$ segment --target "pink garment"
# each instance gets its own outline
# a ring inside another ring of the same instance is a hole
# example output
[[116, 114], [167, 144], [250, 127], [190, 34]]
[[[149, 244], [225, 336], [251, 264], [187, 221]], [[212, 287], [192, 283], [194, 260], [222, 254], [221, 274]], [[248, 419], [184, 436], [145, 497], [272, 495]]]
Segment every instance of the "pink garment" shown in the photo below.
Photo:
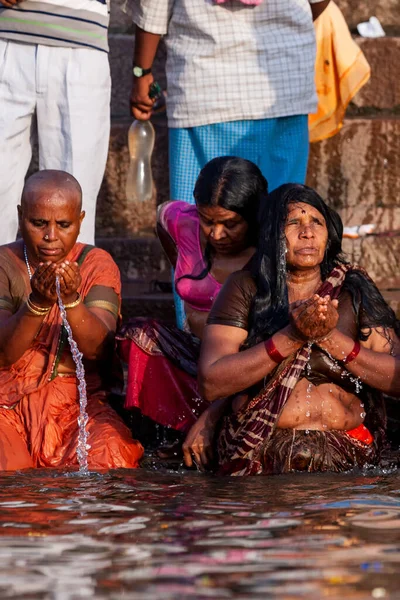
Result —
[[200, 280], [183, 279], [178, 281], [184, 275], [199, 275], [205, 267], [203, 252], [200, 241], [200, 228], [199, 219], [196, 207], [182, 201], [173, 201], [168, 203], [161, 209], [160, 220], [161, 225], [169, 234], [176, 244], [178, 255], [175, 273], [175, 284], [178, 295], [194, 310], [206, 312], [210, 311], [212, 305], [222, 286], [210, 273]]
[[[243, 4], [250, 5], [255, 5], [255, 6], [259, 5], [264, 1], [262, 0], [240, 0]], [[215, 0], [213, 1], [217, 4], [222, 4], [226, 2], [228, 0]]]

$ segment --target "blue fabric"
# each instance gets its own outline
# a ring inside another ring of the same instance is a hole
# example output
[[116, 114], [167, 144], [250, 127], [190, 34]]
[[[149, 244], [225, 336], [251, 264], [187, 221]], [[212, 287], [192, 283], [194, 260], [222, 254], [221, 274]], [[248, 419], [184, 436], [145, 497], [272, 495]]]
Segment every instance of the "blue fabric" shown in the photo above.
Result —
[[309, 149], [308, 124], [308, 115], [299, 115], [272, 119], [226, 122], [190, 128], [169, 128], [170, 193], [171, 200], [183, 200], [194, 204], [193, 191], [199, 172], [208, 161], [218, 156], [229, 155], [238, 156], [252, 161], [258, 166], [267, 180], [270, 192], [283, 183], [305, 183]]
[[[182, 200], [194, 204], [193, 192], [195, 183], [200, 171], [208, 161], [218, 156], [229, 155], [238, 156], [254, 162], [260, 169], [267, 180], [270, 192], [283, 183], [305, 183], [309, 149], [308, 120], [307, 114], [269, 119], [226, 122], [190, 128], [169, 128], [170, 200]], [[183, 304], [179, 296], [174, 293], [178, 327], [183, 328], [184, 316]]]

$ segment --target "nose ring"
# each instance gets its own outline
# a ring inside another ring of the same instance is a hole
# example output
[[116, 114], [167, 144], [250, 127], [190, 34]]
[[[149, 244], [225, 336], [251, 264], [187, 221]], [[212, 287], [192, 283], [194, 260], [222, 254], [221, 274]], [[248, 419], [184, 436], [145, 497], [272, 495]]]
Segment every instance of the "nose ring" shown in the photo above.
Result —
[[44, 240], [48, 241], [49, 240], [49, 236], [50, 235], [46, 234], [45, 233]]

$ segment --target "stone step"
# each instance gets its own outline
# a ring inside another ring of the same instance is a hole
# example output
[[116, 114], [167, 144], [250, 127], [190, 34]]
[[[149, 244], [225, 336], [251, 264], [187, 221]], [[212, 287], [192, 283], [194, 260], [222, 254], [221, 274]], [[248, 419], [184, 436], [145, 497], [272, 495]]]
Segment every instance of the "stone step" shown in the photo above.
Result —
[[357, 24], [364, 21], [368, 21], [371, 16], [376, 16], [380, 21], [382, 25], [386, 30], [386, 33], [400, 33], [400, 9], [398, 0], [363, 0], [360, 2], [354, 2], [354, 0], [335, 0], [337, 4], [342, 11], [350, 28], [354, 30]]
[[107, 238], [96, 238], [96, 245], [109, 252], [119, 266], [123, 282], [136, 282], [137, 288], [133, 291], [128, 287], [129, 293], [140, 293], [145, 291], [149, 291], [150, 282], [153, 280], [170, 281], [170, 265], [159, 242], [157, 236], [123, 238], [119, 237]]
[[[311, 145], [308, 175], [308, 182], [340, 212], [345, 224], [377, 223], [380, 231], [400, 229], [400, 139], [400, 118], [347, 118], [342, 129], [335, 137]], [[139, 232], [152, 233], [155, 223], [156, 198], [149, 202], [134, 206], [126, 202], [125, 194], [125, 182], [128, 165], [128, 153], [126, 141], [129, 122], [119, 122], [112, 125], [109, 156], [105, 176], [97, 205], [97, 232], [99, 237], [130, 236]], [[159, 120], [155, 120], [156, 144], [153, 156], [153, 174], [158, 192], [157, 203], [169, 199], [168, 165], [168, 134], [166, 124]]]
[[[357, 37], [356, 40], [365, 54], [371, 66], [372, 72], [370, 82], [360, 90], [354, 101], [354, 105], [350, 107], [350, 112], [354, 112], [362, 108], [364, 111], [373, 109], [386, 110], [400, 108], [400, 63], [398, 59], [400, 51], [400, 38], [390, 37], [374, 39], [369, 39]], [[132, 79], [131, 74], [134, 38], [132, 35], [111, 34], [109, 38], [110, 48], [110, 62], [112, 81], [111, 113], [114, 118], [129, 118], [129, 99]], [[166, 88], [165, 68], [165, 51], [162, 45], [158, 52], [153, 68], [154, 75], [162, 87]]]
[[[160, 293], [152, 294], [141, 293], [134, 295], [125, 295], [124, 289], [125, 287], [123, 284], [122, 315], [125, 322], [128, 318], [141, 317], [150, 317], [162, 320], [171, 323], [175, 323], [175, 314], [173, 298], [172, 294], [164, 294]], [[382, 294], [387, 302], [395, 312], [400, 320], [400, 289], [395, 290], [382, 290]]]
[[[364, 0], [360, 2], [355, 2], [355, 0], [336, 0], [336, 2], [341, 9], [350, 27], [355, 28], [358, 23], [367, 20], [374, 15], [378, 17], [385, 28], [389, 31], [396, 31], [400, 30], [400, 13], [398, 0]], [[132, 32], [133, 28], [132, 23], [132, 19], [122, 11], [121, 6], [126, 3], [126, 0], [113, 0], [111, 3], [111, 11], [110, 32]]]
[[123, 292], [122, 305], [122, 316], [125, 323], [129, 318], [142, 317], [149, 317], [161, 320], [170, 323], [175, 323], [175, 312], [173, 298], [172, 294], [164, 294], [160, 293], [154, 294], [141, 294], [130, 296], [125, 296]]

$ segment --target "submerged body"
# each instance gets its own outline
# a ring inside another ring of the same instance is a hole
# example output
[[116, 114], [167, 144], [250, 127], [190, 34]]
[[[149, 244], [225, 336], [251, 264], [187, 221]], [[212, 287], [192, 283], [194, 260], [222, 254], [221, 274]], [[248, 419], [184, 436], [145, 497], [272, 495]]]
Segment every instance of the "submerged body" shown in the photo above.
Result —
[[203, 331], [212, 305], [229, 275], [249, 264], [255, 250], [257, 211], [267, 195], [267, 184], [260, 171], [253, 163], [236, 157], [226, 156], [211, 160], [201, 171], [194, 190], [196, 207], [181, 201], [167, 202], [159, 207], [157, 221], [157, 232], [164, 250], [174, 270], [174, 281], [177, 292], [185, 304], [186, 318], [185, 330], [151, 319], [133, 319], [128, 322], [117, 335], [124, 360], [128, 363], [128, 381], [125, 408], [139, 407], [144, 415], [165, 426], [187, 433], [198, 417], [207, 407], [207, 403], [199, 394], [197, 383], [197, 365]]
[[70, 174], [60, 171], [40, 171], [27, 180], [18, 210], [22, 240], [0, 247], [0, 441], [0, 470], [12, 470], [30, 467], [67, 467], [77, 465], [76, 451], [78, 434], [79, 397], [74, 363], [70, 351], [58, 304], [58, 292], [64, 305], [72, 335], [82, 355], [86, 372], [89, 443], [88, 468], [136, 467], [143, 453], [143, 446], [133, 440], [128, 429], [107, 403], [111, 380], [110, 369], [114, 348], [114, 334], [119, 314], [121, 284], [118, 268], [108, 253], [76, 242], [85, 213], [81, 210], [82, 192], [79, 184]]
[[[201, 353], [199, 384], [204, 397], [212, 402], [228, 396], [234, 399], [227, 404], [217, 443], [218, 472], [235, 475], [285, 472], [289, 470], [342, 470], [377, 462], [384, 446], [386, 422], [382, 393], [400, 394], [399, 361], [395, 355], [400, 353], [399, 326], [394, 314], [364, 271], [345, 262], [341, 255], [342, 224], [339, 218], [312, 189], [289, 183], [270, 195], [271, 211], [262, 231], [252, 273], [234, 273], [225, 284], [210, 314]], [[212, 429], [217, 422], [212, 404], [207, 415]], [[203, 447], [199, 462], [207, 455]]]
[[[69, 467], [77, 465], [76, 451], [78, 435], [79, 397], [74, 363], [68, 345], [61, 346], [62, 334], [61, 316], [56, 303], [45, 319], [34, 341], [16, 362], [9, 366], [3, 365], [0, 369], [0, 384], [2, 392], [0, 404], [0, 432], [1, 437], [0, 468], [5, 471], [31, 467]], [[89, 417], [88, 427], [90, 448], [88, 458], [90, 468], [136, 467], [143, 452], [141, 445], [133, 440], [129, 430], [108, 403], [107, 384], [100, 375], [101, 369], [105, 372], [105, 365], [95, 360], [85, 360], [85, 370], [88, 400], [87, 410]], [[87, 306], [100, 302], [117, 312], [119, 308], [120, 285], [118, 269], [108, 254], [99, 249], [90, 249], [81, 267], [82, 283], [79, 291]], [[18, 311], [26, 301], [31, 291], [29, 279], [23, 254], [23, 245], [21, 241], [0, 248], [1, 264], [0, 290], [1, 300], [0, 310], [5, 311], [8, 302], [10, 311]], [[69, 261], [78, 260], [85, 248], [84, 244], [76, 244], [68, 255]]]

